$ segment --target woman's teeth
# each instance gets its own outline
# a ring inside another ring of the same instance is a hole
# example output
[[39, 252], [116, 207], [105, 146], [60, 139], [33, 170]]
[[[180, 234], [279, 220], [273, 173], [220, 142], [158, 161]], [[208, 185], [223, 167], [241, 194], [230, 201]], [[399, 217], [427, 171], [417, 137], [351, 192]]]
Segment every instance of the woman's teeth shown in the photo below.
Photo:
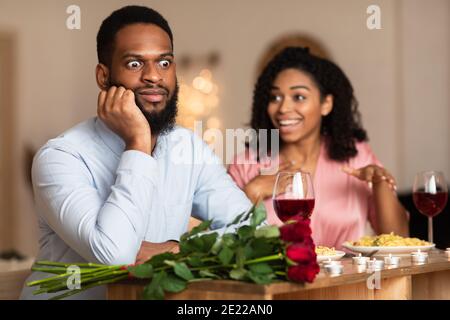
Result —
[[279, 122], [281, 127], [282, 126], [288, 126], [295, 125], [299, 123], [300, 123], [301, 120], [300, 119], [296, 119], [294, 120], [280, 120]]

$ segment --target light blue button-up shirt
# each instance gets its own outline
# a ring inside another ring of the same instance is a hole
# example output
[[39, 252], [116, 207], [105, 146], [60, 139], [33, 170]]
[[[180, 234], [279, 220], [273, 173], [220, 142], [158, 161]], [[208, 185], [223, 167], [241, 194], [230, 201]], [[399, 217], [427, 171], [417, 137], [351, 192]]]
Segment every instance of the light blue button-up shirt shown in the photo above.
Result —
[[[142, 241], [161, 242], [178, 238], [187, 231], [190, 215], [202, 220], [213, 219], [212, 229], [222, 228], [236, 216], [252, 206], [247, 197], [234, 183], [219, 160], [205, 143], [190, 130], [179, 127], [164, 135], [159, 136], [152, 156], [133, 150], [124, 151], [125, 145], [122, 139], [108, 128], [99, 118], [93, 118], [78, 125], [46, 143], [34, 157], [32, 172], [33, 186], [40, 230], [40, 250], [37, 259], [64, 262], [95, 262], [109, 265], [134, 263]], [[73, 297], [80, 299], [105, 298], [105, 287], [91, 289]], [[44, 273], [33, 272], [26, 282], [47, 277]], [[21, 298], [32, 298], [33, 288], [24, 287]], [[47, 299], [52, 295], [40, 295], [33, 297]]]

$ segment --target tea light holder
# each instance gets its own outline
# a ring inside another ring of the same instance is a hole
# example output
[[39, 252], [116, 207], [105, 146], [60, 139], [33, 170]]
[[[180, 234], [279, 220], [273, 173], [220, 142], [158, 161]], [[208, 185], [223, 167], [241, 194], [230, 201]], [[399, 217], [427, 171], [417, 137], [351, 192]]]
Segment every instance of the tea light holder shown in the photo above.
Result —
[[329, 259], [327, 260], [322, 262], [324, 266], [327, 265], [340, 265], [342, 264], [341, 261], [337, 260], [333, 260]]
[[448, 258], [450, 259], [450, 247], [448, 249], [447, 247], [445, 253], [447, 257]]
[[368, 260], [367, 263], [367, 268], [371, 270], [380, 270], [384, 268], [384, 261], [373, 258], [372, 260]]
[[366, 265], [367, 261], [371, 260], [370, 259], [369, 257], [363, 257], [360, 252], [358, 255], [358, 256], [352, 258], [353, 262], [353, 264], [360, 265]]
[[328, 273], [332, 275], [339, 275], [343, 273], [343, 266], [340, 264], [325, 264], [324, 267], [327, 273]]
[[392, 254], [388, 254], [390, 255], [386, 257], [384, 257], [384, 261], [386, 265], [393, 266], [398, 266], [400, 262], [400, 257], [396, 256], [392, 256]]
[[411, 258], [414, 264], [415, 263], [422, 264], [426, 262], [427, 262], [428, 257], [428, 253], [424, 252], [421, 252], [420, 249], [418, 251], [414, 252], [411, 253]]
[[357, 273], [361, 273], [366, 272], [367, 268], [366, 269], [366, 264], [362, 265], [358, 265], [360, 264], [356, 265]]

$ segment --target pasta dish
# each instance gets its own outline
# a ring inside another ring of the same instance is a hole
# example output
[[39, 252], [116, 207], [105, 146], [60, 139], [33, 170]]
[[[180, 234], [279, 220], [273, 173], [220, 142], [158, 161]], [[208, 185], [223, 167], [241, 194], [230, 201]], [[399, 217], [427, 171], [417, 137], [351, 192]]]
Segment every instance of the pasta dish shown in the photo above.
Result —
[[337, 253], [334, 247], [332, 248], [331, 248], [324, 246], [316, 246], [315, 251], [317, 255], [325, 255], [327, 256], [336, 255]]
[[383, 234], [375, 236], [364, 236], [357, 241], [349, 242], [354, 246], [385, 246], [389, 247], [400, 246], [427, 246], [432, 244], [429, 242], [415, 238], [402, 237], [391, 232], [390, 234]]

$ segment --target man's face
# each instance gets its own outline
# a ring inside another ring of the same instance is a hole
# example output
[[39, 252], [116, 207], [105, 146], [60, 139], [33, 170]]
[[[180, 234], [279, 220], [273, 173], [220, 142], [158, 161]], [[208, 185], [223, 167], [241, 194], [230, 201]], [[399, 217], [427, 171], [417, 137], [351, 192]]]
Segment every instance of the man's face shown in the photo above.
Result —
[[176, 78], [176, 70], [170, 38], [164, 30], [153, 24], [139, 24], [127, 25], [116, 34], [109, 76], [109, 85], [123, 86], [134, 92], [137, 105], [149, 121], [153, 134], [161, 133], [174, 123], [177, 109], [177, 96], [178, 88]]

